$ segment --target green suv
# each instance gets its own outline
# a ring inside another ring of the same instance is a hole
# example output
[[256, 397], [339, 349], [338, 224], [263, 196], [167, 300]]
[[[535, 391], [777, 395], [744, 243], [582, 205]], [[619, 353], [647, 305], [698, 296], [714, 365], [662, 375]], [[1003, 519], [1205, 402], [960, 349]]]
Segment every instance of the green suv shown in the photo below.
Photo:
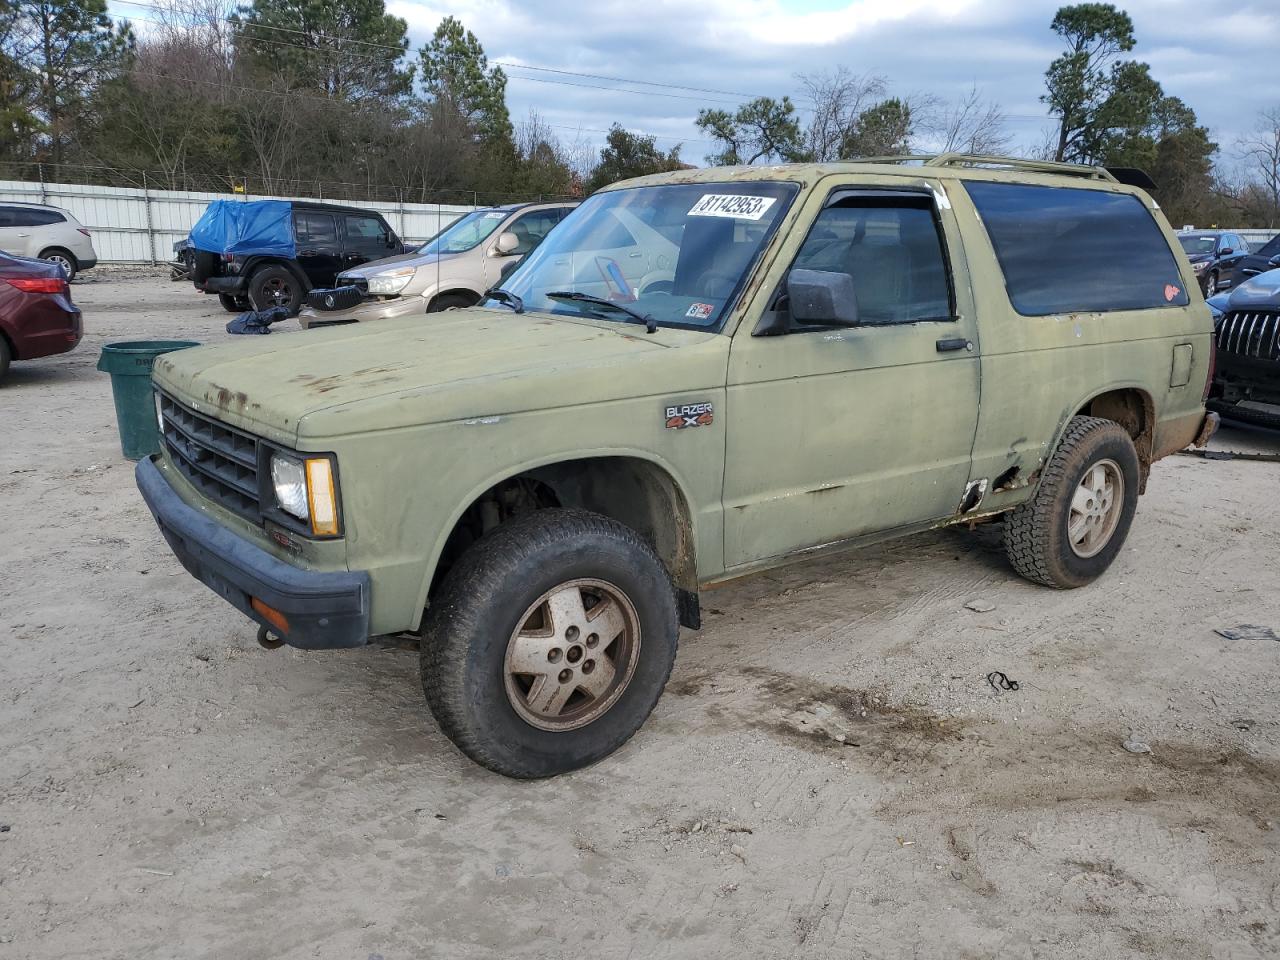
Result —
[[164, 452], [138, 465], [137, 484], [183, 566], [260, 625], [260, 640], [308, 649], [361, 646], [374, 635], [420, 631], [423, 686], [432, 712], [455, 745], [485, 767], [516, 778], [555, 775], [607, 757], [637, 731], [657, 702], [674, 664], [679, 626], [698, 628], [700, 589], [829, 549], [865, 544], [942, 525], [1001, 518], [1009, 562], [1022, 575], [1052, 588], [1079, 588], [1104, 573], [1123, 544], [1153, 460], [1208, 438], [1216, 421], [1203, 407], [1213, 328], [1193, 272], [1154, 201], [1097, 168], [951, 155], [894, 161], [686, 170], [620, 183], [588, 198], [477, 308], [171, 353], [157, 360], [154, 377]]

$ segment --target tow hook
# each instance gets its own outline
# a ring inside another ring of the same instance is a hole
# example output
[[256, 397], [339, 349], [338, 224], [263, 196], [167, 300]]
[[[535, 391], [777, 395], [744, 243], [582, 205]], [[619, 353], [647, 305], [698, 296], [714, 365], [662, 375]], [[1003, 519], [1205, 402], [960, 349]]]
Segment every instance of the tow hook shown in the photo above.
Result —
[[265, 626], [259, 626], [257, 637], [257, 642], [264, 648], [270, 650], [274, 650], [279, 648], [285, 644], [285, 640], [281, 639], [273, 633]]

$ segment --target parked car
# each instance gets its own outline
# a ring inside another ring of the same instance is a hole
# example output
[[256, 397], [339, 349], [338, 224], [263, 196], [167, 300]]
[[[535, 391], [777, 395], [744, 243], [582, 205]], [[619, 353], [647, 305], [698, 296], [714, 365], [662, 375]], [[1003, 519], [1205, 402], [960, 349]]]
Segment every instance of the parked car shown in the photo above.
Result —
[[337, 277], [334, 289], [313, 289], [299, 317], [302, 327], [413, 315], [476, 305], [490, 288], [498, 284], [504, 271], [538, 246], [554, 226], [575, 207], [577, 203], [530, 203], [495, 207], [472, 211], [445, 228], [439, 235], [409, 253], [343, 271]]
[[1225, 418], [1280, 430], [1280, 268], [1249, 278], [1233, 291], [1214, 298], [1210, 305], [1215, 314], [1216, 360], [1207, 406]]
[[0, 250], [13, 256], [46, 260], [60, 266], [70, 282], [79, 272], [97, 266], [97, 256], [89, 230], [80, 224], [72, 214], [60, 208], [38, 204], [3, 202], [0, 206]]
[[1225, 231], [1196, 231], [1180, 233], [1177, 238], [1198, 276], [1203, 295], [1208, 298], [1221, 290], [1230, 289], [1240, 282], [1242, 263], [1249, 252], [1247, 242], [1237, 234]]
[[70, 351], [80, 342], [83, 331], [81, 311], [71, 301], [69, 281], [60, 265], [37, 259], [15, 257], [0, 253], [0, 382], [4, 379], [12, 361], [24, 362]]
[[1240, 263], [1240, 278], [1242, 282], [1250, 278], [1271, 270], [1280, 268], [1280, 233], [1255, 249], [1250, 251]]
[[[271, 200], [253, 201], [218, 200], [211, 203], [190, 233], [189, 275], [199, 291], [217, 295], [223, 307], [232, 312], [283, 306], [292, 314], [298, 311], [307, 292], [315, 286], [332, 287], [339, 272], [363, 263], [403, 253], [407, 248], [379, 212], [360, 208], [312, 202]], [[175, 256], [185, 252], [175, 248]]]
[[[658, 700], [673, 668], [679, 625], [699, 628], [699, 590], [800, 558], [936, 527], [1002, 518], [1005, 553], [1017, 573], [1053, 588], [1081, 588], [1107, 571], [1125, 540], [1153, 461], [1209, 437], [1218, 418], [1205, 412], [1213, 329], [1191, 267], [1150, 196], [1096, 168], [945, 154], [911, 166], [888, 161], [684, 170], [613, 184], [583, 201], [483, 304], [423, 322], [417, 316], [336, 327], [276, 344], [218, 344], [163, 355], [154, 367], [164, 451], [136, 468], [142, 496], [186, 569], [259, 624], [261, 641], [310, 649], [362, 646], [370, 636], [420, 630], [425, 697], [446, 735], [479, 764], [513, 777], [549, 776], [601, 760], [636, 733]], [[665, 241], [641, 244], [641, 225]]]

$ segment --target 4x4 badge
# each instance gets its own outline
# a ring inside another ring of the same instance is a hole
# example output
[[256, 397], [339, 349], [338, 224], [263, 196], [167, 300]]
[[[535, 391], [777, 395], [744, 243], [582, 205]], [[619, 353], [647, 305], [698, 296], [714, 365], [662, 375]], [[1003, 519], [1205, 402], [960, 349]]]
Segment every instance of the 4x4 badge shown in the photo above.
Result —
[[673, 405], [665, 407], [665, 426], [669, 429], [681, 429], [708, 425], [713, 422], [713, 405], [709, 402], [679, 405]]

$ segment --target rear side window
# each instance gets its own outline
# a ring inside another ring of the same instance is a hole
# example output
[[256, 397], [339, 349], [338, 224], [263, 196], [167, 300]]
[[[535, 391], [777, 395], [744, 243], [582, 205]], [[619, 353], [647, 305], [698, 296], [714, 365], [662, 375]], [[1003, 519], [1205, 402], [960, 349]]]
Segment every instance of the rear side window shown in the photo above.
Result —
[[294, 211], [294, 221], [297, 244], [318, 247], [336, 248], [338, 244], [336, 223], [333, 215], [308, 212]]
[[34, 208], [14, 207], [2, 207], [0, 211], [0, 226], [20, 227], [39, 226], [65, 222], [66, 218], [63, 214], [57, 211]]
[[1101, 312], [1187, 305], [1189, 301], [1177, 264], [1163, 234], [1142, 202], [1133, 195], [1094, 190], [997, 183], [971, 182], [964, 184], [980, 215], [993, 244], [1013, 309], [1028, 317], [1073, 312]]

